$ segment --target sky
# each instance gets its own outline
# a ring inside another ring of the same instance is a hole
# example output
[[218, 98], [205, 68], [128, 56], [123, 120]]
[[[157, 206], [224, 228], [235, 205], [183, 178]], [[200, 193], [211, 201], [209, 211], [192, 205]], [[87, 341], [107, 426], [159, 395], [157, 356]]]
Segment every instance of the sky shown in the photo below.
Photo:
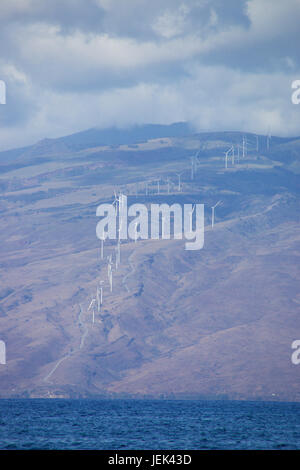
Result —
[[0, 150], [14, 148], [33, 143], [44, 138], [54, 138], [94, 127], [126, 127], [137, 124], [150, 123], [166, 124], [182, 121], [189, 121], [196, 131], [236, 130], [284, 136], [300, 135], [300, 106], [291, 103], [292, 82], [300, 78], [300, 0], [67, 0], [0, 0], [0, 79], [6, 82], [6, 105], [0, 104]]

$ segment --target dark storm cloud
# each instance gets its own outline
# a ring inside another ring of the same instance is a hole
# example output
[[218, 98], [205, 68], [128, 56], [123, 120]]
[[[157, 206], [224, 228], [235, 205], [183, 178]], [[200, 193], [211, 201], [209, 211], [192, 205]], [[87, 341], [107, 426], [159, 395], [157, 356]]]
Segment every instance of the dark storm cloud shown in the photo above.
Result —
[[299, 111], [291, 106], [289, 98], [291, 80], [300, 77], [299, 37], [300, 11], [300, 0], [285, 2], [270, 0], [118, 0], [0, 0], [0, 39], [1, 45], [0, 78], [7, 81], [9, 97], [5, 110], [1, 108], [2, 142], [29, 141], [38, 137], [59, 135], [92, 126], [127, 125], [140, 122], [170, 122], [176, 120], [192, 120], [197, 127], [214, 128], [242, 128], [264, 132], [269, 127], [284, 134], [295, 133], [299, 124]]
[[60, 26], [62, 32], [71, 32], [77, 29], [88, 32], [93, 31], [98, 31], [105, 12], [97, 1], [77, 0], [2, 0], [0, 6], [0, 23], [2, 28], [9, 24], [9, 27], [19, 24], [24, 25], [39, 22]]

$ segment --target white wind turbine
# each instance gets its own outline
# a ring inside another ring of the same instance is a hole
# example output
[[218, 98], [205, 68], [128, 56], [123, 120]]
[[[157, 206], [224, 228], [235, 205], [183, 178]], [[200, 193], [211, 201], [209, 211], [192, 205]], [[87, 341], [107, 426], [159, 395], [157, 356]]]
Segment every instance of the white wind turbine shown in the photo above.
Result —
[[[259, 144], [258, 135], [252, 136], [250, 134], [250, 138], [249, 135], [247, 140], [247, 138], [243, 138], [245, 139], [245, 144], [246, 156], [248, 151], [248, 150], [253, 151], [254, 151], [258, 152], [259, 148]], [[248, 139], [250, 139], [252, 138], [252, 141], [250, 140], [250, 143]], [[253, 141], [255, 138], [255, 142]]]
[[103, 289], [102, 284], [103, 286], [104, 281], [100, 281], [99, 284], [99, 288], [97, 285], [97, 292], [96, 296], [97, 300], [97, 308], [99, 314], [101, 312], [101, 308], [103, 303]]
[[212, 217], [211, 221], [212, 225], [212, 229], [214, 227], [215, 213], [215, 208], [221, 204], [222, 202], [220, 199], [215, 205], [211, 207], [212, 211]]
[[107, 267], [108, 271], [107, 273], [108, 275], [108, 279], [110, 282], [110, 277], [112, 270], [112, 255], [111, 255], [106, 259], [108, 259], [108, 263]]
[[182, 173], [176, 173], [178, 177], [178, 191], [181, 192], [181, 175], [185, 172], [180, 172]]
[[190, 232], [192, 232], [192, 224], [193, 226], [192, 221], [192, 219], [193, 213], [195, 209], [196, 206], [194, 206], [196, 205], [192, 206], [192, 210], [189, 212], [190, 226]]
[[241, 148], [239, 144], [237, 144], [237, 158], [238, 164], [240, 161], [240, 148]]
[[198, 158], [200, 151], [196, 151], [198, 152], [193, 156], [189, 158], [191, 158], [191, 180], [193, 180], [196, 173], [197, 173], [199, 160]]
[[117, 244], [116, 251], [116, 265], [120, 265], [121, 263], [121, 250], [120, 252], [121, 245], [121, 241], [119, 237]]
[[[115, 195], [115, 199], [113, 203], [116, 207], [117, 216], [119, 217], [118, 237], [116, 251], [116, 270], [120, 264], [121, 259], [120, 250], [121, 243], [120, 234], [122, 227], [122, 222], [120, 214], [122, 209], [123, 209], [125, 203], [124, 201], [125, 195], [120, 192], [118, 197], [115, 191], [114, 193]], [[112, 264], [111, 259], [110, 257], [110, 262], [108, 263]]]
[[167, 193], [170, 194], [170, 181], [169, 176], [166, 181], [167, 181]]
[[232, 163], [233, 167], [235, 163], [235, 152], [234, 145], [232, 145]]
[[117, 246], [115, 248], [115, 268], [117, 272], [118, 269], [118, 245], [119, 247], [118, 243]]
[[100, 295], [100, 290], [97, 285], [96, 297], [97, 299], [97, 308], [99, 314], [101, 308]]
[[[234, 148], [232, 145], [225, 153], [224, 151], [225, 155], [225, 167], [227, 170], [228, 166], [228, 157], [232, 151], [233, 155], [234, 153]], [[232, 161], [234, 162], [234, 157], [232, 157], [233, 159]]]
[[104, 243], [105, 239], [104, 234], [104, 228], [103, 230], [101, 240], [100, 256], [101, 260], [103, 260], [104, 254]]
[[243, 154], [242, 155], [244, 159], [247, 154], [247, 140], [245, 136], [243, 136], [242, 145]]
[[160, 193], [160, 179], [159, 179], [152, 181], [157, 183], [157, 195], [161, 194]]
[[88, 310], [89, 312], [92, 307], [92, 321], [94, 324], [95, 320], [95, 313], [94, 306], [96, 302], [96, 300], [97, 299], [93, 298], [89, 306]]
[[99, 286], [100, 294], [100, 307], [102, 306], [103, 302], [103, 289], [102, 284], [103, 286], [104, 281], [100, 281], [99, 283], [100, 287]]
[[114, 191], [114, 198], [113, 205], [117, 208], [119, 203], [119, 199], [115, 190]]
[[108, 258], [108, 279], [110, 287], [110, 291], [112, 292], [112, 256], [111, 254]]
[[[121, 243], [120, 234], [122, 226], [122, 221], [119, 215], [119, 221], [118, 234], [117, 245], [115, 248], [115, 262], [116, 270], [117, 270], [120, 263], [120, 247]], [[121, 203], [120, 208], [121, 210], [122, 205]]]

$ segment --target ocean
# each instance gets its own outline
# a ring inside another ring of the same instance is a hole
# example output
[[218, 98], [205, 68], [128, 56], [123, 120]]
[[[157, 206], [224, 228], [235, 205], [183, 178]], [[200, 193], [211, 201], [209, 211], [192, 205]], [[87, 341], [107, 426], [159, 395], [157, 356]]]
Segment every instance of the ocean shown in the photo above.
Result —
[[25, 400], [17, 399], [1, 399], [0, 404], [0, 449], [79, 450], [89, 449], [98, 450], [151, 450], [174, 449], [180, 450], [247, 449], [253, 450], [284, 449], [300, 449], [300, 403], [218, 401], [176, 400], [84, 400], [44, 399]]

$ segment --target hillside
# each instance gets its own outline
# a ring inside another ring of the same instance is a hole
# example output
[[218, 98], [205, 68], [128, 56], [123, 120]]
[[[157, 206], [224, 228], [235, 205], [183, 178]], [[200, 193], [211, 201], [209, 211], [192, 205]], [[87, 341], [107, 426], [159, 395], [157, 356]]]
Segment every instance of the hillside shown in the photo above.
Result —
[[[236, 132], [212, 133], [193, 133], [185, 123], [171, 126], [146, 126], [131, 130], [91, 130], [58, 139], [46, 139], [30, 147], [0, 153], [0, 205], [2, 225], [0, 236], [0, 339], [5, 341], [7, 349], [7, 365], [0, 365], [0, 397], [64, 397], [123, 396], [188, 397], [300, 401], [300, 367], [291, 363], [291, 343], [300, 337], [299, 257], [300, 253], [299, 198], [300, 138], [284, 139], [273, 136], [268, 146], [266, 137]], [[113, 272], [113, 292], [110, 291], [107, 273], [107, 256], [115, 256], [115, 242], [105, 242], [104, 259], [100, 260], [100, 243], [96, 236], [96, 208], [102, 202], [113, 202], [115, 192], [121, 191], [128, 196], [128, 203], [205, 204], [205, 242], [202, 251], [186, 251], [183, 240], [129, 240], [121, 244], [121, 264]], [[244, 135], [248, 141], [248, 154], [235, 156], [235, 165], [229, 157], [227, 170], [224, 164], [224, 152], [233, 144], [241, 144]], [[100, 280], [103, 281], [103, 304], [101, 314], [96, 311], [94, 324], [89, 306]], [[197, 170], [192, 180], [190, 158], [199, 150]], [[216, 207], [214, 228], [211, 225], [211, 209], [220, 199], [223, 203]]]

